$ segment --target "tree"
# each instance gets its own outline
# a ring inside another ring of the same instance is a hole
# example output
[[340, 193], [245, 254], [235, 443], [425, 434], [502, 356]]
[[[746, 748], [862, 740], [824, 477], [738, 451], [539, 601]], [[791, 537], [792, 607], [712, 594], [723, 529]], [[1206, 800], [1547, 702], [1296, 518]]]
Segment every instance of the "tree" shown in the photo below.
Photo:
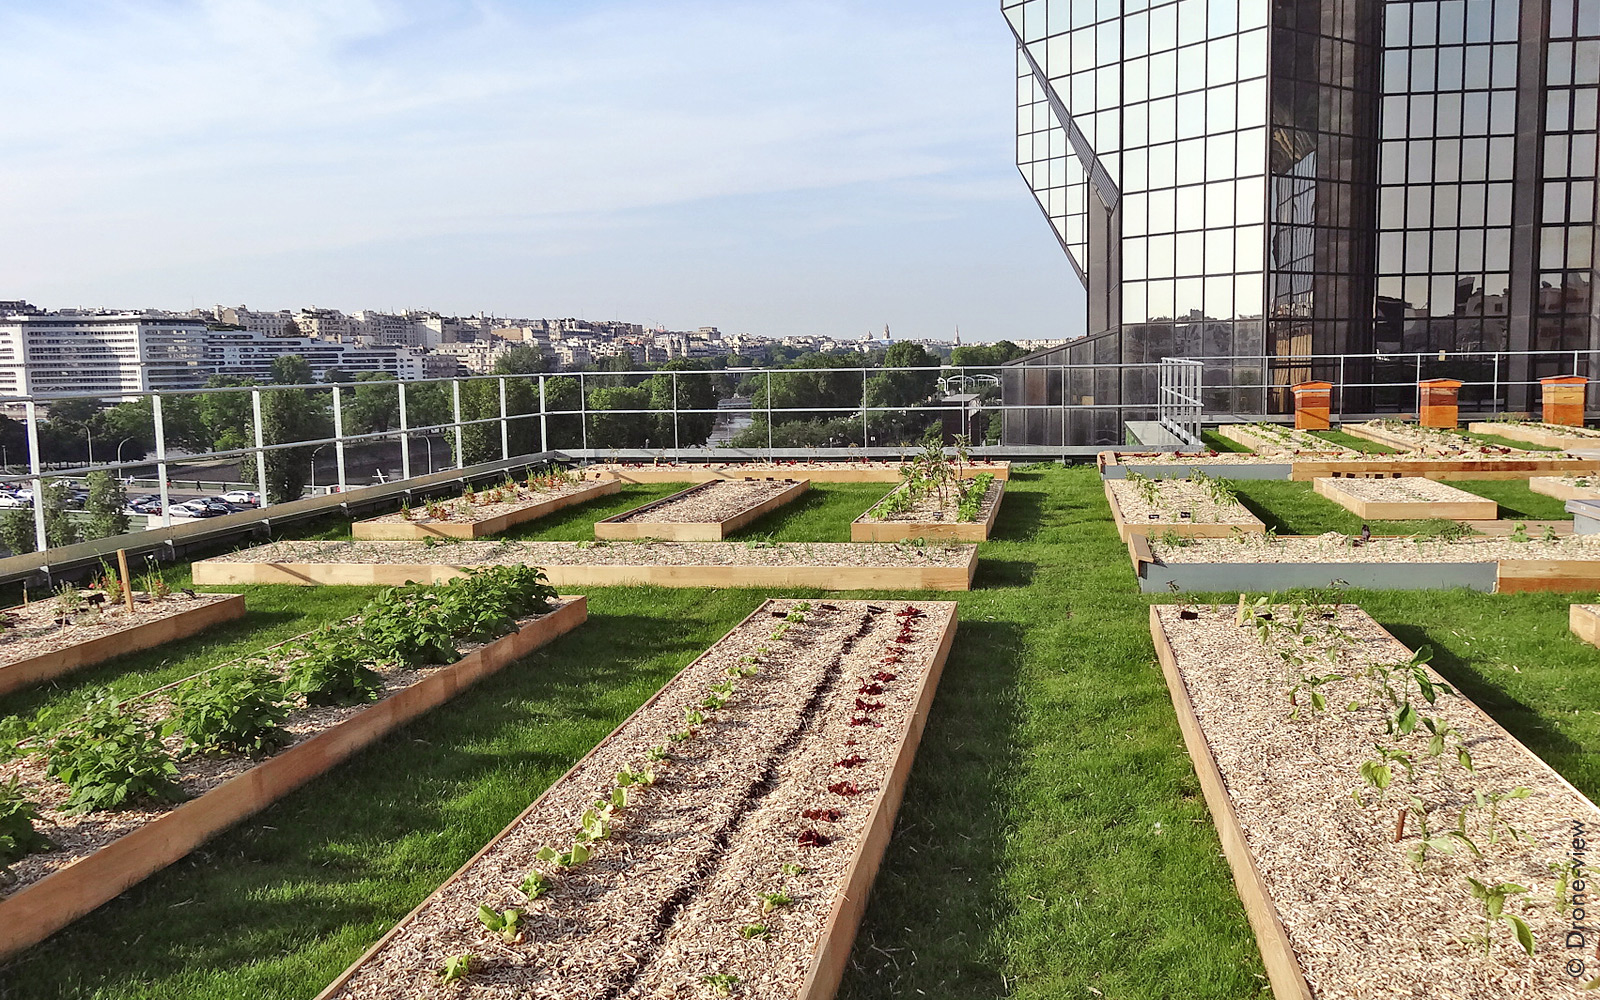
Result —
[[95, 539], [124, 534], [129, 530], [130, 520], [126, 512], [127, 496], [122, 483], [105, 470], [88, 473], [85, 479], [89, 494], [84, 506], [88, 514], [87, 532], [90, 538]]
[[[305, 389], [271, 389], [263, 392], [262, 407], [263, 436], [266, 444], [287, 444], [331, 435], [324, 392]], [[269, 502], [278, 503], [299, 499], [304, 491], [314, 450], [308, 446], [265, 451], [264, 460]], [[298, 355], [286, 355], [273, 360], [272, 380], [280, 385], [311, 382], [310, 365]]]
[[652, 428], [651, 414], [641, 413], [615, 413], [610, 411], [647, 409], [650, 404], [650, 392], [642, 387], [604, 386], [590, 391], [588, 403], [589, 415], [589, 443], [591, 448], [639, 448], [647, 446]]
[[937, 384], [939, 359], [926, 351], [921, 345], [908, 342], [898, 342], [890, 346], [881, 363], [884, 369], [931, 368], [936, 370], [916, 371], [899, 371], [887, 370], [869, 379], [867, 396], [870, 406], [904, 407], [923, 403], [932, 395]]
[[[77, 543], [80, 539], [77, 527], [67, 514], [67, 502], [71, 494], [71, 488], [66, 482], [56, 479], [46, 479], [41, 482], [40, 496], [35, 497], [35, 503], [42, 504], [47, 545], [53, 548]], [[8, 510], [0, 520], [0, 539], [15, 555], [37, 551], [33, 511], [20, 508]]]
[[302, 331], [298, 323], [291, 319], [286, 322], [282, 329], [280, 336], [287, 337], [298, 337], [302, 336]]
[[951, 366], [990, 367], [999, 366], [1028, 353], [1011, 341], [1003, 340], [992, 344], [980, 345], [964, 345], [953, 349], [950, 362]]
[[548, 372], [553, 370], [550, 362], [537, 347], [519, 346], [508, 351], [497, 361], [494, 369], [496, 374], [531, 374]]
[[383, 372], [364, 372], [356, 376], [353, 390], [345, 396], [344, 409], [346, 433], [359, 434], [383, 433], [398, 425], [399, 412], [397, 387], [393, 384], [364, 384], [376, 382], [392, 382], [392, 378]]
[[[714, 428], [719, 395], [712, 375], [699, 371], [685, 359], [676, 359], [662, 366], [662, 373], [651, 376], [644, 384], [649, 393], [649, 408], [656, 411], [649, 437], [661, 447], [667, 447], [675, 441], [686, 448], [704, 445]], [[666, 372], [680, 372], [676, 377], [676, 401], [674, 401], [674, 376]], [[675, 437], [673, 412], [676, 408], [677, 413]]]

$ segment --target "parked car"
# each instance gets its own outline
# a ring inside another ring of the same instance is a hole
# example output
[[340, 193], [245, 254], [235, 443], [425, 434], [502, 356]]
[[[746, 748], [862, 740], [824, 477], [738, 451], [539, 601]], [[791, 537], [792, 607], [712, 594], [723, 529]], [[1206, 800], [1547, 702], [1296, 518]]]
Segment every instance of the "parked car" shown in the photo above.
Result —
[[186, 502], [172, 505], [171, 511], [174, 515], [197, 518], [205, 518], [221, 516], [232, 512], [223, 505], [214, 504], [207, 498], [198, 498]]
[[0, 508], [24, 508], [31, 507], [31, 496], [22, 493], [0, 492]]
[[247, 507], [259, 507], [261, 502], [260, 494], [256, 491], [244, 490], [236, 490], [221, 494], [217, 499], [234, 504], [243, 505]]
[[157, 494], [139, 496], [131, 499], [128, 504], [128, 508], [132, 513], [147, 514], [160, 514], [162, 510], [161, 499]]

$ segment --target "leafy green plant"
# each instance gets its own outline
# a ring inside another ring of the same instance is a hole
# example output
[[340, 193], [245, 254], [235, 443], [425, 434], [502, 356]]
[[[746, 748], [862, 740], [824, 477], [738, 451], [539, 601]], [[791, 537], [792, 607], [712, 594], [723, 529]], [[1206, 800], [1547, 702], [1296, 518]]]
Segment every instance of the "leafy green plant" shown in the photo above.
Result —
[[713, 989], [718, 996], [732, 996], [735, 988], [740, 981], [739, 977], [731, 974], [717, 973], [702, 976], [702, 981]]
[[437, 973], [443, 983], [447, 984], [461, 980], [470, 974], [476, 961], [476, 956], [470, 953], [464, 953], [448, 957], [443, 966]]
[[486, 905], [479, 904], [478, 917], [485, 928], [499, 935], [506, 943], [517, 943], [523, 940], [522, 924], [524, 913], [522, 909], [513, 907], [502, 911], [498, 911]]
[[381, 592], [362, 609], [358, 629], [360, 640], [371, 662], [392, 662], [409, 667], [454, 662], [459, 656], [453, 641], [456, 630], [451, 608], [437, 594], [396, 589], [389, 589]]
[[759, 894], [762, 901], [762, 913], [769, 913], [778, 908], [791, 905], [793, 900], [786, 892], [780, 890]]
[[747, 940], [769, 936], [771, 932], [769, 926], [762, 924], [743, 925], [740, 929], [740, 936]]
[[218, 668], [186, 681], [176, 691], [173, 699], [174, 709], [165, 726], [166, 733], [183, 733], [186, 749], [195, 752], [266, 754], [280, 749], [291, 741], [291, 737], [281, 726], [289, 712], [282, 683], [260, 664], [248, 663]]
[[33, 824], [39, 817], [37, 806], [27, 799], [18, 777], [13, 777], [9, 783], [0, 783], [0, 873], [5, 872], [10, 864], [30, 854], [52, 849], [55, 845], [47, 837], [35, 830]]
[[[1499, 844], [1504, 839], [1514, 843], [1518, 841], [1534, 843], [1534, 839], [1523, 830], [1514, 826], [1501, 815], [1501, 806], [1504, 802], [1526, 799], [1533, 793], [1528, 787], [1517, 787], [1505, 792], [1488, 792], [1475, 788], [1470, 807], [1474, 807], [1483, 817], [1487, 842], [1492, 845]], [[1463, 810], [1462, 820], [1465, 827], [1467, 810]]]
[[1516, 542], [1525, 543], [1531, 540], [1527, 530], [1527, 526], [1525, 522], [1518, 522], [1509, 536], [1509, 540]]
[[536, 900], [550, 890], [552, 883], [543, 873], [535, 871], [529, 873], [521, 884], [519, 888], [530, 901]]
[[1327, 697], [1318, 689], [1327, 684], [1345, 679], [1343, 674], [1332, 673], [1324, 675], [1302, 675], [1297, 683], [1290, 688], [1289, 694], [1290, 702], [1294, 709], [1288, 717], [1292, 720], [1300, 718], [1302, 710], [1307, 705], [1302, 705], [1298, 699], [1299, 694], [1303, 691], [1307, 694], [1309, 707], [1313, 715], [1327, 710]]
[[281, 661], [286, 693], [303, 697], [308, 705], [352, 705], [376, 700], [383, 687], [382, 677], [371, 669], [350, 642], [348, 636], [333, 627], [327, 627], [305, 640], [284, 648], [285, 659]]
[[795, 876], [807, 874], [810, 870], [802, 865], [791, 863], [784, 863], [779, 867], [783, 874], [790, 876]]
[[60, 809], [69, 814], [114, 809], [139, 800], [178, 801], [187, 796], [175, 782], [178, 767], [161, 743], [155, 727], [110, 698], [95, 702], [73, 729], [63, 731], [54, 738], [47, 753], [47, 773], [65, 783], [72, 792]]
[[1529, 891], [1526, 887], [1513, 883], [1502, 883], [1490, 885], [1468, 876], [1471, 894], [1483, 904], [1484, 916], [1484, 932], [1481, 939], [1485, 955], [1491, 954], [1493, 927], [1498, 922], [1503, 922], [1511, 929], [1516, 941], [1530, 958], [1533, 954], [1535, 946], [1531, 930], [1524, 918], [1505, 912], [1505, 904], [1512, 897], [1525, 894]]
[[534, 855], [538, 860], [553, 864], [559, 867], [571, 867], [584, 863], [592, 857], [592, 849], [582, 843], [575, 843], [570, 850], [563, 852], [548, 846], [543, 847]]

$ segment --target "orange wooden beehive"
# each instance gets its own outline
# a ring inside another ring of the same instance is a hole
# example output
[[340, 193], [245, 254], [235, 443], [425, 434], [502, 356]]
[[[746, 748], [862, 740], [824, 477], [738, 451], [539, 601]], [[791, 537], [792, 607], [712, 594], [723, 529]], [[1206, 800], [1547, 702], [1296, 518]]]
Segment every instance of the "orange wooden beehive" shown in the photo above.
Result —
[[1305, 381], [1292, 386], [1295, 402], [1295, 429], [1317, 430], [1330, 428], [1331, 390], [1332, 384], [1325, 381]]
[[1542, 378], [1542, 419], [1544, 423], [1580, 427], [1584, 426], [1585, 418], [1586, 377], [1577, 375], [1565, 375]]
[[1459, 425], [1458, 408], [1458, 391], [1463, 383], [1456, 379], [1438, 378], [1420, 381], [1419, 423], [1426, 427], [1455, 428]]

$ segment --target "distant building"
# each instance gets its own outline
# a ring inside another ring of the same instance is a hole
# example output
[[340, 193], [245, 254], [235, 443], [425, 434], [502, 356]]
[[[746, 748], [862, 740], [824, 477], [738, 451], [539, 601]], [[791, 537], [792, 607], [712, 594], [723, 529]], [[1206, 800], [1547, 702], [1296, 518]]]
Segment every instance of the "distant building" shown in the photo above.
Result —
[[268, 311], [253, 311], [242, 305], [235, 307], [224, 307], [218, 304], [211, 313], [218, 323], [242, 327], [247, 330], [274, 337], [284, 336], [289, 323], [293, 320], [293, 316], [288, 310]]
[[347, 373], [381, 372], [395, 378], [408, 380], [424, 377], [423, 352], [405, 347], [382, 347], [309, 338], [267, 337], [253, 332], [216, 330], [207, 332], [204, 339], [204, 361], [214, 374], [270, 381], [273, 360], [288, 355], [299, 355], [308, 363], [315, 378], [321, 380], [331, 368]]
[[35, 311], [0, 315], [0, 395], [66, 395], [117, 398], [145, 391], [189, 388], [202, 385], [211, 373], [204, 354], [208, 329], [204, 320], [134, 313], [42, 313]]

